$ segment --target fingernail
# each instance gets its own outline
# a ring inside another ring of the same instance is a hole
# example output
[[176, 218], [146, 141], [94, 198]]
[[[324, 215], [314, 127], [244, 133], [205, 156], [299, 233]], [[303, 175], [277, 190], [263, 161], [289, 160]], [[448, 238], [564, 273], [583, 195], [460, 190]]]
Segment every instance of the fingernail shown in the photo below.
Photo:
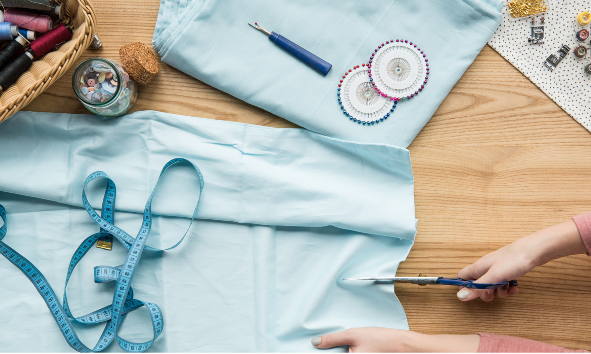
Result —
[[321, 344], [321, 337], [316, 337], [311, 340], [312, 345], [317, 346]]
[[461, 300], [463, 300], [469, 297], [470, 296], [470, 292], [468, 290], [464, 289], [457, 293], [457, 297]]
[[490, 295], [494, 294], [494, 289], [488, 289], [487, 291], [486, 289], [486, 293], [489, 295]]

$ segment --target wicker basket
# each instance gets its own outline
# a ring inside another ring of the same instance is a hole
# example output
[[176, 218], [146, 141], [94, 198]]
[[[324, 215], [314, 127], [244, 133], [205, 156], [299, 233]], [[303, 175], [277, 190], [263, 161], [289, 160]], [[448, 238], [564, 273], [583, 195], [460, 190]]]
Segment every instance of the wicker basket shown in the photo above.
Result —
[[96, 29], [97, 21], [90, 0], [77, 0], [78, 9], [75, 16], [63, 21], [71, 25], [73, 32], [73, 36], [71, 40], [61, 46], [57, 51], [51, 52], [39, 59], [34, 61], [30, 69], [19, 78], [17, 82], [1, 93], [0, 98], [0, 123], [24, 107], [62, 76], [89, 46], [92, 42]]

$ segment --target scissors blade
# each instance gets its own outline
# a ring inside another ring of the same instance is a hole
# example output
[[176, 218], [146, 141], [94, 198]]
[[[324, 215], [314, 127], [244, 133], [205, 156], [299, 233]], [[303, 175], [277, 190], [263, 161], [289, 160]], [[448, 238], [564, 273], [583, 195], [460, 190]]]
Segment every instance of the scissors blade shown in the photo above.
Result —
[[439, 277], [362, 277], [360, 278], [347, 278], [342, 280], [360, 280], [381, 281], [405, 282], [416, 284], [437, 284]]

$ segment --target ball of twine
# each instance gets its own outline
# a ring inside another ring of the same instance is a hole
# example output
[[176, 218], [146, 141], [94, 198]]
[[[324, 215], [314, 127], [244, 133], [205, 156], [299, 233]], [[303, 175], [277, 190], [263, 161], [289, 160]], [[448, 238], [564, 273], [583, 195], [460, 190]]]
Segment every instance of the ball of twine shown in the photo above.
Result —
[[131, 76], [139, 83], [146, 86], [155, 76], [159, 70], [158, 62], [155, 56], [148, 46], [140, 42], [135, 42], [121, 47], [119, 51], [120, 58], [124, 68], [130, 76]]

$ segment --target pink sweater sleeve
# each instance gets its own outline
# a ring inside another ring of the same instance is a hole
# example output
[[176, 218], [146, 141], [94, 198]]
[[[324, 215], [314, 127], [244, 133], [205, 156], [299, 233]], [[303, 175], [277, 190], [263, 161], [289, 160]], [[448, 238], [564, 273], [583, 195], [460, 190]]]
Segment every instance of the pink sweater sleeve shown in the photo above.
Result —
[[[477, 352], [480, 353], [504, 353], [506, 352], [521, 353], [535, 352], [540, 353], [548, 352], [557, 353], [562, 353], [575, 352], [588, 353], [588, 351], [582, 350], [575, 351], [541, 342], [523, 338], [492, 334], [488, 333], [477, 333], [482, 337]], [[587, 250], [587, 254], [591, 256], [591, 211], [574, 217], [573, 219], [579, 231], [581, 237]]]
[[587, 250], [587, 254], [591, 256], [591, 211], [574, 217], [573, 220], [578, 228], [579, 232]]
[[490, 333], [477, 333], [482, 337], [477, 352], [480, 353], [557, 353], [570, 353], [574, 352], [581, 353], [588, 353], [588, 351], [580, 350], [575, 351], [541, 342], [523, 338], [492, 334]]

